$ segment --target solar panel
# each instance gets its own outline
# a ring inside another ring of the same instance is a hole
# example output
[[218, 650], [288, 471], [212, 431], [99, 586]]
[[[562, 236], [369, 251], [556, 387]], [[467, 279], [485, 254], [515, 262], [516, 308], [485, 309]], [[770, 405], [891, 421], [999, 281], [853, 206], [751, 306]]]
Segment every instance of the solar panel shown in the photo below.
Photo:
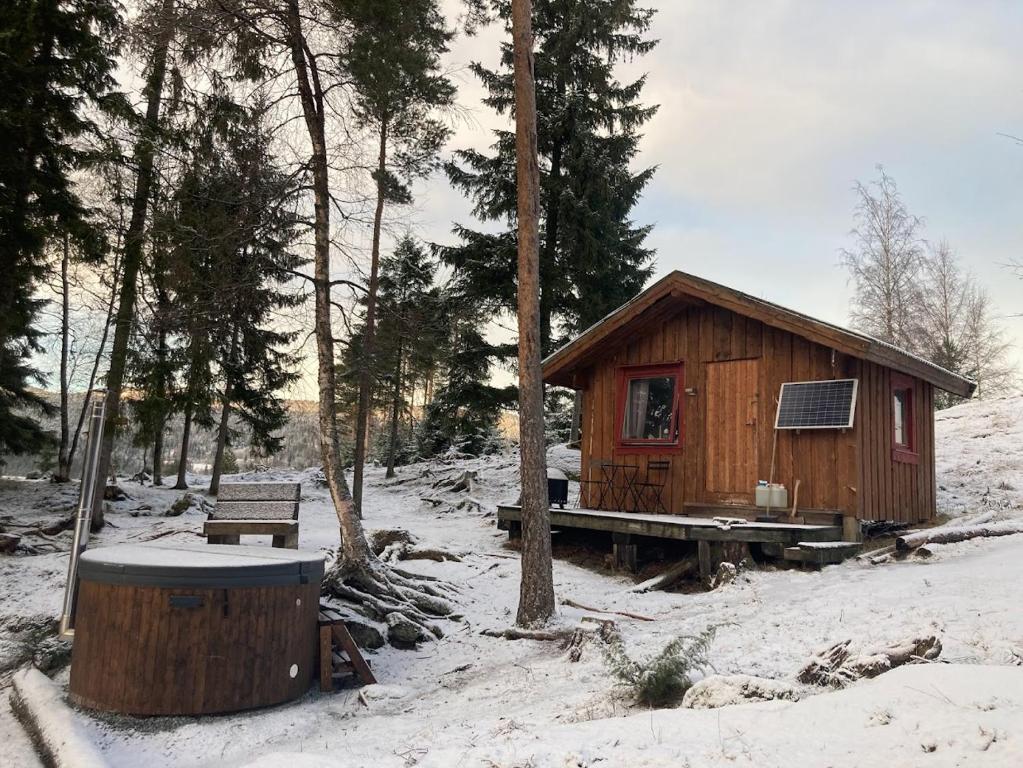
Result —
[[858, 379], [840, 379], [836, 380], [782, 383], [775, 425], [776, 429], [849, 429], [853, 425]]

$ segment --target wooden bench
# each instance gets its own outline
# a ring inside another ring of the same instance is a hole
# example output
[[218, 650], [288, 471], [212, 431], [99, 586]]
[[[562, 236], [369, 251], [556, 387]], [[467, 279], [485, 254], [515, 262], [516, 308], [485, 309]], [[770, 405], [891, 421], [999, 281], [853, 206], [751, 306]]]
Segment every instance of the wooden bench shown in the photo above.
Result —
[[299, 528], [298, 518], [301, 483], [231, 483], [221, 485], [217, 503], [204, 524], [204, 533], [209, 544], [238, 544], [242, 535], [271, 535], [273, 547], [297, 549]]

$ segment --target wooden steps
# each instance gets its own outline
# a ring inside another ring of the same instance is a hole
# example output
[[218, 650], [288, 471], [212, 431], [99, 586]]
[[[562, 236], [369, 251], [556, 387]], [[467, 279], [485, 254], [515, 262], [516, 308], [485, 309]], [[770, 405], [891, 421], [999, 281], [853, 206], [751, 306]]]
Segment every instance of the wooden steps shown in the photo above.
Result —
[[340, 614], [326, 606], [321, 606], [318, 619], [320, 648], [320, 690], [326, 692], [333, 690], [335, 682], [355, 676], [359, 678], [364, 685], [371, 685], [377, 682], [368, 662], [362, 655], [346, 627]]
[[816, 566], [839, 563], [859, 552], [861, 548], [860, 543], [841, 541], [822, 541], [820, 542], [799, 542], [795, 546], [785, 547], [782, 551], [782, 558], [786, 560]]

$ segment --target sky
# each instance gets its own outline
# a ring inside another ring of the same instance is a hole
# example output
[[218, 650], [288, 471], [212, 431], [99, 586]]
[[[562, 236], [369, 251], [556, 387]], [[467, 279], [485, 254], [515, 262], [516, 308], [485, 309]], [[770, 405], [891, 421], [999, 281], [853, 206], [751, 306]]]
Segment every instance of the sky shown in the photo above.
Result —
[[[910, 212], [927, 220], [923, 235], [932, 242], [947, 238], [966, 268], [987, 288], [1016, 348], [1023, 348], [1023, 284], [1004, 265], [1023, 260], [1023, 144], [1001, 134], [1023, 136], [1023, 4], [1004, 2], [787, 2], [783, 0], [648, 2], [657, 10], [650, 35], [661, 41], [651, 53], [622, 67], [621, 79], [649, 76], [642, 101], [661, 106], [645, 130], [637, 167], [658, 167], [634, 213], [636, 223], [654, 225], [648, 243], [656, 249], [656, 277], [678, 268], [835, 323], [847, 324], [851, 288], [838, 258], [841, 247], [850, 245], [855, 181], [875, 178], [878, 163], [895, 179]], [[508, 124], [481, 104], [482, 88], [465, 67], [474, 60], [494, 66], [503, 32], [496, 24], [475, 37], [455, 39], [446, 61], [459, 88], [460, 117], [448, 149], [485, 148], [492, 142], [491, 130]], [[402, 222], [430, 242], [452, 242], [452, 222], [472, 223], [468, 202], [438, 174], [418, 186], [416, 206]], [[446, 9], [453, 20], [461, 3], [446, 0]]]

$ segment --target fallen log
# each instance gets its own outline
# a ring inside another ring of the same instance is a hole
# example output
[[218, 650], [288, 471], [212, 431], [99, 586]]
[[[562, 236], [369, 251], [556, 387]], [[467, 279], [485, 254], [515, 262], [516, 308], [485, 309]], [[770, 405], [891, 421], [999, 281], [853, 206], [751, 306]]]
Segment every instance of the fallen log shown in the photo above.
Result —
[[946, 544], [958, 542], [980, 537], [993, 537], [1018, 534], [1023, 533], [1023, 521], [1016, 520], [997, 523], [988, 523], [966, 526], [942, 527], [916, 532], [896, 538], [896, 550], [902, 552], [909, 551], [925, 544], [934, 543]]
[[565, 627], [549, 630], [527, 629], [516, 627], [510, 627], [502, 630], [492, 629], [485, 629], [480, 632], [484, 636], [514, 640], [561, 641], [571, 641], [574, 637], [579, 628]]
[[682, 561], [660, 574], [630, 588], [629, 592], [642, 593], [652, 591], [669, 589], [684, 578], [695, 574], [698, 570], [698, 563], [696, 559], [691, 558]]
[[903, 664], [922, 661], [932, 661], [940, 655], [942, 648], [940, 640], [933, 635], [908, 639], [886, 648], [873, 650], [854, 656], [849, 652], [850, 640], [838, 642], [817, 653], [797, 674], [797, 680], [802, 683], [840, 688], [861, 678], [872, 678]]
[[87, 731], [78, 723], [73, 711], [65, 704], [63, 693], [60, 687], [35, 668], [27, 667], [17, 671], [12, 679], [11, 707], [15, 715], [23, 725], [45, 763], [56, 768], [105, 768], [108, 764], [97, 747], [90, 740]]
[[633, 613], [630, 612], [600, 609], [579, 603], [569, 598], [566, 598], [560, 601], [562, 605], [592, 612], [620, 616], [634, 619], [642, 621], [655, 621], [654, 618]]

